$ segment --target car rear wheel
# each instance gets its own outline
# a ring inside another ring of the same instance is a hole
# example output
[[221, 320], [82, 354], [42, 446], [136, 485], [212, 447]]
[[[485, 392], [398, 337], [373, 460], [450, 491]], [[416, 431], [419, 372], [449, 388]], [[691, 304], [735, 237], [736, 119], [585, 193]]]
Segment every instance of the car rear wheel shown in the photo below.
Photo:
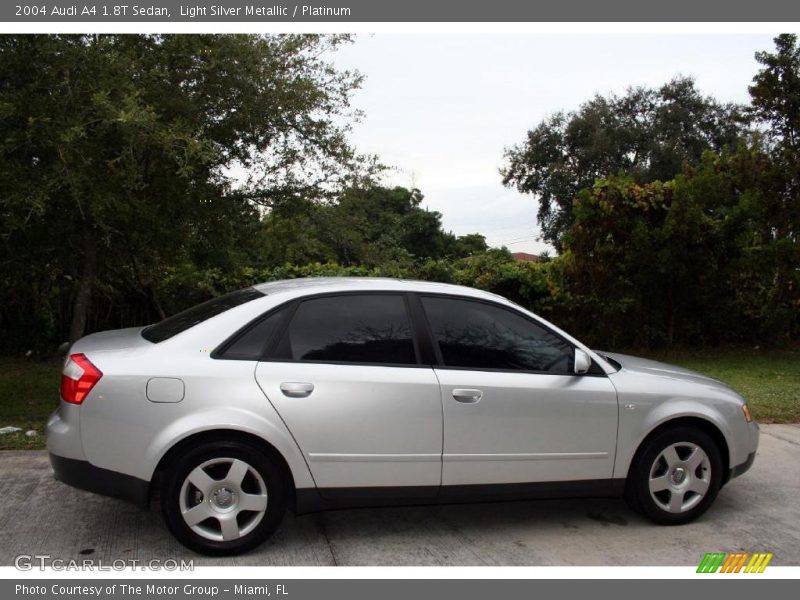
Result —
[[162, 512], [168, 527], [175, 537], [188, 548], [204, 554], [225, 555], [245, 552], [263, 543], [277, 528], [286, 510], [288, 493], [288, 486], [283, 472], [273, 459], [254, 447], [238, 442], [213, 442], [190, 451], [175, 462], [167, 472], [165, 492], [162, 496]]
[[711, 506], [721, 486], [723, 471], [721, 453], [713, 439], [701, 430], [690, 427], [677, 427], [660, 432], [645, 442], [634, 460], [626, 491], [626, 497], [633, 508], [656, 523], [670, 525], [687, 523], [699, 517]]

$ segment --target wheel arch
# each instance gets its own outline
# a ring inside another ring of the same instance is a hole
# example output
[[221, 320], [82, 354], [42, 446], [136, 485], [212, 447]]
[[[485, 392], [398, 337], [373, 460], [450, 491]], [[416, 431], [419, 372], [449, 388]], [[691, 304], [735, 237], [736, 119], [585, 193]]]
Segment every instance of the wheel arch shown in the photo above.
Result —
[[291, 491], [289, 495], [290, 502], [293, 510], [296, 486], [294, 476], [287, 460], [277, 448], [264, 438], [249, 432], [233, 429], [220, 428], [196, 432], [175, 442], [163, 455], [155, 468], [150, 488], [151, 498], [155, 491], [161, 489], [164, 475], [176, 458], [182, 455], [187, 450], [203, 444], [218, 442], [238, 442], [247, 444], [260, 450], [269, 456], [282, 470]]
[[711, 420], [698, 416], [679, 416], [660, 423], [651, 429], [639, 442], [626, 471], [626, 478], [630, 479], [631, 471], [634, 467], [638, 458], [646, 445], [652, 438], [667, 430], [679, 427], [693, 427], [710, 436], [719, 449], [724, 467], [722, 482], [723, 486], [729, 479], [730, 450], [727, 439], [720, 428]]

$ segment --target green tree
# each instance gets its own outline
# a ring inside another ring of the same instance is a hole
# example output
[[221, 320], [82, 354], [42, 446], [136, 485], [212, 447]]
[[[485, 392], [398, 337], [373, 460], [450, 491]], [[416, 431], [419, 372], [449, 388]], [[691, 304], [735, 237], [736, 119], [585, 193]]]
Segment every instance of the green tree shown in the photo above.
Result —
[[774, 292], [769, 306], [774, 313], [795, 314], [795, 325], [800, 311], [800, 191], [800, 48], [796, 34], [782, 34], [775, 38], [775, 51], [771, 53], [765, 51], [756, 53], [756, 60], [763, 66], [755, 76], [749, 89], [752, 101], [752, 113], [762, 126], [769, 145], [770, 165], [768, 176], [762, 183], [763, 192], [757, 210], [755, 221], [763, 243], [762, 253], [768, 259], [774, 278]]
[[763, 210], [772, 191], [772, 169], [768, 154], [757, 144], [743, 145], [719, 155], [708, 151], [697, 166], [686, 166], [683, 172], [670, 181], [638, 184], [628, 177], [614, 177], [598, 180], [593, 187], [580, 193], [575, 205], [575, 221], [564, 239], [565, 252], [562, 256], [576, 308], [575, 320], [597, 337], [598, 343], [627, 345], [714, 344], [733, 341], [784, 340], [797, 334], [796, 313], [776, 309], [776, 275], [781, 267], [769, 243], [772, 228], [764, 221]]
[[551, 116], [529, 131], [524, 142], [506, 150], [504, 165], [501, 170], [504, 185], [535, 196], [539, 202], [538, 217], [543, 239], [559, 248], [562, 236], [573, 221], [573, 201], [582, 189], [590, 188], [597, 179], [624, 173], [640, 184], [658, 180], [666, 181], [678, 174], [685, 162], [696, 163], [706, 149], [717, 151], [736, 142], [746, 129], [741, 107], [722, 103], [700, 94], [691, 78], [677, 78], [657, 89], [640, 87], [630, 88], [625, 95], [596, 96], [573, 112], [560, 112]]
[[85, 330], [94, 293], [104, 288], [117, 289], [123, 280], [145, 295], [153, 296], [153, 281], [164, 268], [184, 260], [223, 267], [247, 249], [239, 244], [259, 223], [255, 205], [278, 206], [300, 198], [325, 199], [369, 175], [375, 164], [356, 154], [347, 142], [348, 125], [360, 115], [350, 107], [350, 94], [361, 84], [360, 74], [335, 69], [326, 56], [347, 38], [310, 35], [48, 36], [3, 36], [0, 41], [0, 215], [4, 259], [0, 265], [5, 283], [28, 289], [27, 298], [35, 297], [27, 283], [30, 270], [59, 274], [54, 293], [71, 296], [69, 339], [80, 337]]
[[458, 237], [443, 230], [440, 213], [421, 207], [425, 196], [417, 189], [372, 185], [349, 188], [330, 203], [296, 202], [291, 205], [276, 207], [265, 217], [263, 234], [264, 254], [267, 264], [277, 265], [289, 262], [299, 263], [335, 261], [345, 266], [361, 265], [375, 267], [391, 263], [410, 263], [446, 257], [461, 257], [485, 251], [487, 247], [483, 236], [476, 234]]
[[800, 48], [797, 43], [797, 34], [781, 34], [774, 39], [776, 52], [761, 51], [756, 53], [755, 58], [763, 67], [755, 76], [749, 90], [752, 102], [752, 111], [758, 120], [767, 126], [766, 133], [777, 144], [793, 148], [800, 144]]
[[473, 233], [457, 237], [455, 244], [454, 255], [459, 258], [469, 257], [475, 255], [485, 253], [489, 248], [484, 235], [477, 233]]

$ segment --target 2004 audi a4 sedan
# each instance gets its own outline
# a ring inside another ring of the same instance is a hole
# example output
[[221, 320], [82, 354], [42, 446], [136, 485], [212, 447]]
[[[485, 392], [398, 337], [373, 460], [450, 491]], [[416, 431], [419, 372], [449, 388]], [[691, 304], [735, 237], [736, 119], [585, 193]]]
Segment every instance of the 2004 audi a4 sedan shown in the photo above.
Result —
[[659, 524], [686, 524], [706, 511], [723, 485], [752, 466], [758, 443], [758, 429], [744, 400], [723, 383], [687, 370], [629, 356], [596, 352], [553, 325], [504, 298], [475, 289], [434, 283], [362, 278], [315, 278], [259, 284], [203, 303], [149, 327], [102, 332], [83, 337], [70, 348], [62, 376], [60, 405], [48, 421], [47, 444], [56, 479], [76, 487], [135, 501], [146, 507], [157, 496], [169, 530], [187, 547], [207, 554], [232, 554], [249, 550], [269, 538], [289, 507], [301, 513], [328, 508], [548, 497], [624, 495], [632, 507]]

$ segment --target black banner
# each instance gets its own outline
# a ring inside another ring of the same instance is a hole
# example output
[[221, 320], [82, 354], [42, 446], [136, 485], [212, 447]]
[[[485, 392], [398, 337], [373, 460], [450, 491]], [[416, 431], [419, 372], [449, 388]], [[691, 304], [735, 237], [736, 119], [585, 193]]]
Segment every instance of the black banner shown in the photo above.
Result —
[[763, 0], [756, 2], [741, 0], [672, 0], [668, 2], [643, 2], [639, 0], [458, 0], [406, 0], [393, 2], [376, 0], [327, 0], [317, 3], [260, 2], [256, 0], [216, 0], [212, 1], [158, 0], [107, 2], [61, 0], [21, 1], [0, 4], [0, 19], [10, 22], [255, 22], [588, 22], [738, 22], [800, 21], [800, 3], [783, 0]]

